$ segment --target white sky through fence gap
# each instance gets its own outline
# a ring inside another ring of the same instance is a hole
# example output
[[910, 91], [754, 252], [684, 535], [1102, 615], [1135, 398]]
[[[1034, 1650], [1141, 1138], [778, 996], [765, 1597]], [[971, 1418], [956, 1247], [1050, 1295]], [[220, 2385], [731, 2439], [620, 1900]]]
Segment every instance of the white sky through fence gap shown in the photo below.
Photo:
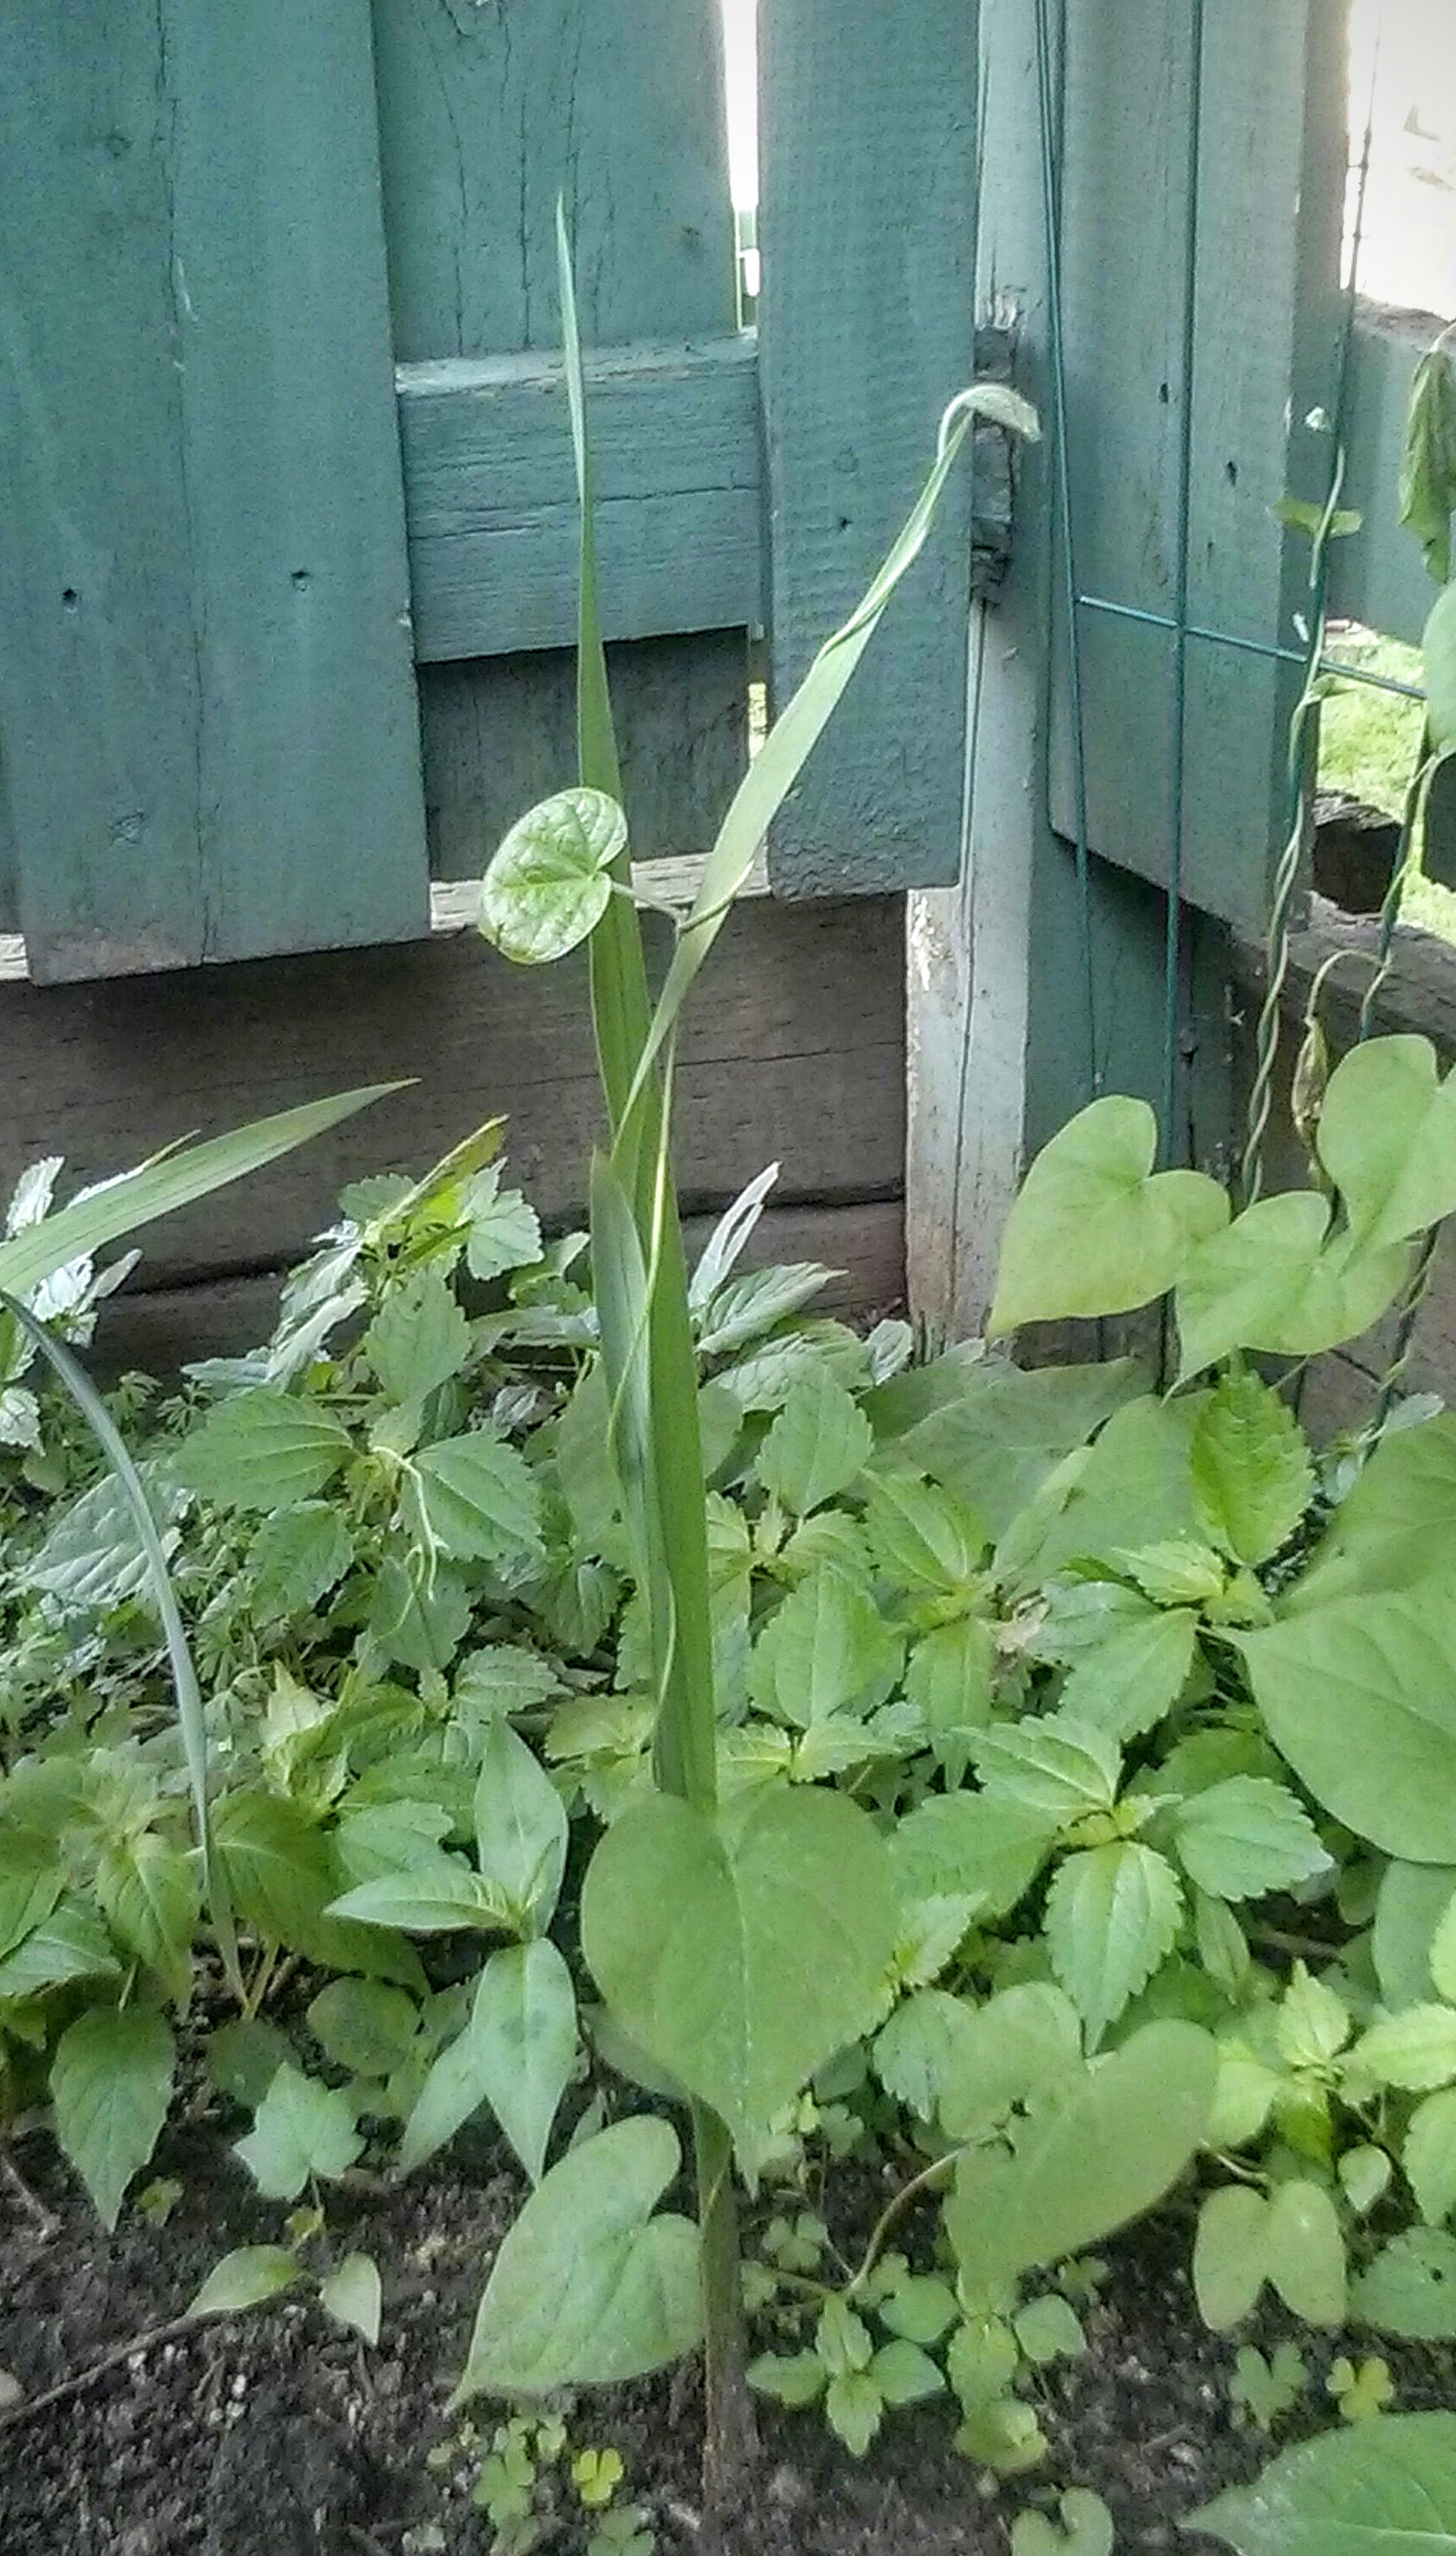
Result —
[[1358, 286], [1363, 297], [1396, 307], [1456, 318], [1456, 0], [1353, 0], [1350, 22], [1351, 217], [1374, 73], [1376, 82], [1371, 165]]

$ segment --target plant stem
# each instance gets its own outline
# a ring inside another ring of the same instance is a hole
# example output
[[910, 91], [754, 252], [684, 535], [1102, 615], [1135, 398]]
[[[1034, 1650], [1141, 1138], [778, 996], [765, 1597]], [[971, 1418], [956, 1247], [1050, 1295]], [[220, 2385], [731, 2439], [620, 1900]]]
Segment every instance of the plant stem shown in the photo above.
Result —
[[846, 2296], [851, 2298], [858, 2293], [874, 2268], [890, 2232], [914, 2201], [940, 2184], [954, 2169], [962, 2151], [957, 2148], [934, 2160], [897, 2193], [887, 2205], [873, 2229], [860, 2263], [847, 2287]]
[[695, 2105], [692, 2113], [697, 2180], [704, 2310], [704, 2500], [709, 2514], [724, 2514], [740, 2506], [757, 2457], [758, 2443], [752, 2403], [744, 2377], [745, 2348], [737, 2205], [733, 2186], [731, 2138], [722, 2120], [705, 2106]]

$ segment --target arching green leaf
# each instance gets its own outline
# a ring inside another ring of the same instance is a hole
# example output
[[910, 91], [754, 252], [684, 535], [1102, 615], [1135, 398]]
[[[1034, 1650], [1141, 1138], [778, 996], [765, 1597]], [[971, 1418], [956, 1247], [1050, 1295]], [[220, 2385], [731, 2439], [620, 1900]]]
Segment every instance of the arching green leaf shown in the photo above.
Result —
[[1228, 2492], [1180, 2521], [1182, 2529], [1221, 2538], [1242, 2556], [1445, 2556], [1456, 2547], [1456, 2413], [1435, 2412], [1380, 2417], [1306, 2441], [1274, 2461], [1254, 2485]]

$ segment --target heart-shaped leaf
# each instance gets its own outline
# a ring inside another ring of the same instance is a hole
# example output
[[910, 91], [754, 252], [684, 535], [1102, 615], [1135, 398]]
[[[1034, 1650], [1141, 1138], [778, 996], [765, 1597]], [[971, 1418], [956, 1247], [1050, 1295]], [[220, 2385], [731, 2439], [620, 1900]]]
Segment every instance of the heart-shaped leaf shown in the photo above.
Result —
[[1375, 1251], [1420, 1232], [1456, 1209], [1456, 1077], [1441, 1078], [1435, 1050], [1428, 1039], [1412, 1034], [1373, 1039], [1351, 1049], [1333, 1074], [1321, 1106], [1317, 1141], [1320, 1158], [1340, 1194], [1354, 1238], [1364, 1248]]
[[1218, 2052], [1211, 2034], [1182, 2021], [1155, 2021], [1037, 2105], [1013, 2150], [968, 2150], [945, 2208], [946, 2227], [968, 2284], [994, 2291], [1019, 2273], [1080, 2251], [1153, 2207], [1185, 2168], [1205, 2133], [1217, 2084]]
[[1314, 1355], [1366, 1331], [1393, 1300], [1408, 1271], [1410, 1250], [1402, 1243], [1380, 1245], [1332, 1229], [1329, 1202], [1316, 1191], [1296, 1191], [1259, 1201], [1197, 1248], [1178, 1285], [1176, 1307], [1183, 1379], [1198, 1373], [1238, 1348], [1295, 1356]]
[[534, 806], [509, 831], [490, 864], [482, 886], [479, 925], [482, 935], [514, 962], [536, 964], [562, 958], [590, 935], [606, 910], [612, 891], [611, 870], [628, 843], [626, 820], [618, 804], [599, 790], [576, 786]]
[[682, 2217], [652, 2211], [679, 2169], [680, 2149], [669, 2123], [643, 2115], [608, 2127], [567, 2153], [529, 2199], [501, 2246], [484, 2292], [455, 2405], [481, 2392], [540, 2394], [562, 2386], [614, 2383], [659, 2369], [694, 2349], [702, 2327], [697, 2230]]
[[1109, 1094], [1078, 1113], [1037, 1156], [1010, 1213], [988, 1332], [993, 1337], [1034, 1320], [1098, 1317], [1138, 1309], [1176, 1284], [1193, 1247], [1228, 1223], [1228, 1199], [1217, 1183], [1201, 1173], [1181, 1170], [1155, 1173], [1157, 1123], [1146, 1102]]
[[661, 1796], [629, 1809], [606, 1834], [591, 1861], [582, 1894], [582, 1943], [587, 1961], [613, 2014], [650, 2056], [727, 2121], [744, 2153], [821, 2065], [871, 2024], [899, 1930], [898, 1899], [889, 1854], [869, 1818], [841, 1795], [808, 1789], [726, 1806], [713, 1821], [683, 1802]]
[[484, 1967], [466, 2029], [434, 2060], [407, 2123], [400, 2150], [400, 2168], [408, 2173], [434, 2153], [488, 2102], [533, 2181], [540, 2182], [550, 2129], [576, 2054], [576, 2007], [569, 1972], [555, 1945], [544, 1938], [498, 1951]]
[[1456, 2547], [1456, 2415], [1445, 2411], [1380, 2417], [1306, 2441], [1274, 2461], [1253, 2486], [1230, 2491], [1179, 2522], [1183, 2529], [1220, 2538], [1244, 2556], [1440, 2556]]
[[1430, 1582], [1408, 1593], [1345, 1598], [1238, 1638], [1258, 1703], [1274, 1741], [1323, 1809], [1393, 1855], [1418, 1862], [1456, 1862], [1456, 1605], [1445, 1583]]

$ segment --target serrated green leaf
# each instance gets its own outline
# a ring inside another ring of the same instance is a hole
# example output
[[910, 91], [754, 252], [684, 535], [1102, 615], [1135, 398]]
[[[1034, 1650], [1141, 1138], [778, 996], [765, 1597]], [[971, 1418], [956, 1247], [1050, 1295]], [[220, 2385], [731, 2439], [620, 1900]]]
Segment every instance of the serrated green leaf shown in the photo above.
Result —
[[864, 2458], [878, 2433], [883, 2419], [885, 2399], [878, 2384], [869, 2371], [852, 2370], [832, 2375], [824, 2397], [824, 2414], [827, 2422], [853, 2458]]
[[[125, 1486], [109, 1471], [56, 1517], [43, 1541], [26, 1565], [26, 1582], [56, 1599], [66, 1611], [105, 1612], [149, 1592], [150, 1569]], [[180, 1486], [161, 1464], [149, 1463], [142, 1470], [142, 1477], [165, 1551], [175, 1545], [174, 1528], [186, 1503]]]
[[1174, 1818], [1174, 1840], [1178, 1856], [1191, 1879], [1205, 1892], [1229, 1900], [1252, 1898], [1271, 1891], [1285, 1890], [1330, 1870], [1331, 1860], [1301, 1804], [1286, 1788], [1267, 1778], [1236, 1776], [1208, 1787], [1181, 1802]]
[[971, 1899], [979, 1916], [996, 1917], [1010, 1912], [1028, 1891], [1057, 1834], [1057, 1820], [1009, 1799], [963, 1790], [929, 1798], [899, 1822], [892, 1839], [893, 1859], [903, 1892], [909, 1897], [959, 1896]]
[[1253, 1567], [1271, 1558], [1284, 1544], [1302, 1518], [1313, 1488], [1313, 1470], [1301, 1429], [1288, 1405], [1251, 1369], [1222, 1378], [1211, 1395], [1194, 1432], [1191, 1460], [1195, 1498], [1204, 1532], [1238, 1562]]
[[1136, 1310], [1175, 1285], [1194, 1246], [1228, 1222], [1228, 1199], [1217, 1183], [1194, 1171], [1153, 1172], [1158, 1135], [1153, 1111], [1142, 1101], [1109, 1094], [1082, 1110], [1045, 1146], [1031, 1168], [1008, 1219], [988, 1333], [994, 1338], [1031, 1321], [1097, 1317]]
[[319, 2301], [324, 2310], [336, 2324], [358, 2333], [371, 2347], [378, 2345], [382, 2310], [382, 2285], [378, 2265], [368, 2253], [357, 2251], [348, 2253], [320, 2284]]
[[1137, 2029], [1117, 2050], [1085, 2067], [1080, 2077], [1035, 2109], [1013, 2154], [981, 2148], [965, 2151], [945, 2211], [946, 2227], [967, 2281], [992, 2285], [1083, 2249], [1151, 2208], [1184, 2170], [1207, 2130], [1217, 2081], [1218, 2055], [1212, 2036], [1188, 2022], [1157, 2021]]
[[888, 2093], [927, 2121], [934, 2115], [959, 2050], [972, 2039], [974, 2010], [965, 2000], [934, 1987], [923, 1987], [902, 2001], [877, 2036], [874, 2045], [874, 2069]]
[[1101, 1642], [1080, 1653], [1063, 1690], [1059, 1710], [1071, 1720], [1096, 1726], [1122, 1744], [1153, 1728], [1171, 1709], [1186, 1682], [1197, 1647], [1197, 1617], [1189, 1610], [1174, 1607], [1116, 1628]]
[[805, 1515], [844, 1492], [861, 1472], [874, 1447], [873, 1431], [852, 1395], [826, 1372], [812, 1368], [793, 1384], [760, 1449], [756, 1469], [762, 1485], [795, 1515]]
[[1348, 2062], [1355, 2075], [1374, 2085], [1420, 2092], [1436, 2089], [1456, 2080], [1456, 2008], [1429, 2001], [1374, 2022], [1355, 2045]]
[[1232, 1636], [1246, 1660], [1257, 1702], [1273, 1738], [1314, 1799], [1348, 1827], [1394, 1855], [1415, 1861], [1456, 1862], [1456, 1598], [1448, 1585], [1430, 1585], [1408, 1593], [1342, 1599], [1259, 1631]]
[[234, 2144], [261, 2193], [269, 2199], [296, 2200], [312, 2177], [336, 2181], [359, 2156], [363, 2143], [354, 2127], [354, 2107], [345, 2092], [326, 2088], [286, 2062], [275, 2076], [256, 2114], [253, 2130]]
[[1275, 2459], [1254, 2486], [1230, 2491], [1180, 2521], [1181, 2528], [1218, 2537], [1245, 2556], [1439, 2556], [1456, 2547], [1456, 2415], [1440, 2412], [1379, 2417], [1354, 2429], [1340, 2429], [1303, 2443]]
[[1440, 1996], [1456, 2005], [1456, 1894], [1454, 1894], [1438, 1918], [1430, 1940], [1428, 1962], [1430, 1974]]
[[931, 2274], [905, 2277], [878, 2305], [876, 2312], [880, 2322], [894, 2335], [923, 2347], [939, 2341], [956, 2321], [957, 2309], [954, 2295], [947, 2282]]
[[192, 2318], [234, 2314], [267, 2302], [298, 2283], [303, 2277], [302, 2267], [291, 2249], [276, 2245], [255, 2245], [232, 2250], [215, 2264], [189, 2303], [185, 2313]]
[[337, 1510], [320, 1500], [278, 1510], [265, 1519], [250, 1545], [246, 1559], [250, 1603], [260, 1622], [301, 1613], [316, 1604], [344, 1576], [354, 1560], [354, 1537]]
[[541, 1224], [535, 1211], [520, 1190], [500, 1191], [498, 1169], [494, 1166], [472, 1184], [465, 1203], [468, 1225], [466, 1260], [471, 1276], [486, 1284], [512, 1271], [537, 1265], [544, 1257]]
[[1110, 1810], [1116, 1798], [1122, 1758], [1116, 1741], [1097, 1725], [1061, 1714], [1027, 1717], [1018, 1724], [1001, 1724], [975, 1735], [971, 1754], [985, 1786], [994, 1796], [1062, 1827], [1090, 1813]]
[[1456, 2090], [1447, 2090], [1428, 2095], [1411, 2115], [1401, 2152], [1401, 2164], [1423, 2221], [1430, 2227], [1441, 2227], [1456, 2206]]
[[166, 2117], [172, 2090], [176, 2056], [174, 2038], [163, 2016], [133, 2005], [123, 2009], [94, 2008], [80, 2015], [60, 2038], [51, 2069], [50, 2086], [60, 2146], [83, 2181], [104, 2227], [114, 2229], [127, 2186], [152, 2155]]
[[0, 1999], [23, 1999], [74, 1980], [115, 1977], [120, 1968], [114, 1948], [91, 1903], [74, 1894], [61, 1897], [0, 1964]]
[[715, 2110], [745, 2149], [824, 2062], [871, 2025], [899, 1929], [899, 1911], [890, 1858], [868, 1816], [841, 1796], [803, 1788], [726, 1805], [713, 1823], [687, 1804], [661, 1796], [625, 1811], [596, 1849], [581, 1894], [582, 1946], [588, 1964], [615, 2017], [653, 2059]]
[[902, 1638], [885, 1622], [869, 1594], [832, 1568], [819, 1567], [785, 1598], [756, 1640], [751, 1670], [751, 1692], [762, 1710], [801, 1730], [838, 1713], [865, 1714], [886, 1699], [899, 1676], [904, 1653]]
[[49, 1842], [0, 1828], [0, 1960], [52, 1913], [61, 1894], [63, 1873]]
[[974, 1579], [991, 1539], [981, 1518], [968, 1503], [940, 1485], [911, 1472], [886, 1470], [868, 1475], [864, 1484], [865, 1522], [874, 1556], [882, 1572], [906, 1590], [952, 1597], [964, 1591]]
[[1222, 2185], [1206, 2197], [1200, 2210], [1191, 2265], [1194, 2289], [1203, 2323], [1214, 2333], [1224, 2333], [1241, 2323], [1254, 2309], [1266, 2277], [1269, 2204], [1263, 2194], [1246, 2185]]
[[564, 2385], [606, 2384], [649, 2373], [682, 2357], [696, 2346], [702, 2324], [697, 2231], [682, 2217], [652, 2212], [680, 2167], [678, 2140], [666, 2120], [642, 2116], [617, 2123], [569, 2150], [532, 2195], [500, 2247], [477, 2316], [467, 2365], [452, 2402], [457, 2404], [481, 2392], [541, 2394]]
[[214, 1814], [214, 1841], [230, 1898], [240, 1919], [264, 1938], [336, 1970], [356, 1970], [412, 1985], [425, 1984], [414, 1950], [369, 1927], [351, 1925], [330, 1909], [337, 1885], [327, 1840], [299, 1803], [249, 1787], [222, 1796]]
[[536, 1476], [516, 1450], [486, 1431], [473, 1431], [427, 1449], [414, 1460], [425, 1525], [429, 1538], [451, 1559], [502, 1563], [519, 1561], [542, 1554], [542, 1500]]
[[1097, 1439], [1064, 1502], [1043, 1524], [1022, 1566], [1042, 1581], [1072, 1562], [1107, 1558], [1117, 1551], [1140, 1551], [1158, 1542], [1197, 1532], [1190, 1463], [1191, 1442], [1203, 1405], [1203, 1395], [1194, 1393], [1165, 1400], [1145, 1396], [1121, 1405]]
[[193, 1940], [200, 1909], [200, 1883], [192, 1856], [152, 1831], [111, 1843], [98, 1859], [94, 1883], [97, 1899], [113, 1936], [151, 1972], [174, 2002], [184, 2006], [190, 1993]]
[[413, 1404], [460, 1372], [471, 1352], [470, 1325], [443, 1271], [430, 1265], [417, 1269], [391, 1287], [360, 1344], [386, 1396], [397, 1405]]
[[293, 1507], [324, 1488], [353, 1452], [346, 1430], [318, 1405], [271, 1387], [260, 1386], [243, 1391], [222, 1403], [182, 1444], [175, 1463], [183, 1481], [204, 1497], [224, 1507], [267, 1512]]
[[326, 1912], [329, 1919], [423, 1934], [507, 1928], [513, 1924], [512, 1913], [504, 1897], [459, 1855], [436, 1851], [422, 1853], [408, 1865], [359, 1884], [332, 1902]]
[[1182, 1913], [1182, 1897], [1175, 1874], [1163, 1854], [1136, 1841], [1121, 1841], [1067, 1856], [1055, 1871], [1047, 1896], [1045, 1930], [1053, 1971], [1085, 2020], [1090, 2046], [1094, 2046], [1170, 1952]]
[[904, 1682], [905, 1698], [920, 1720], [927, 1745], [953, 1784], [963, 1773], [969, 1757], [969, 1734], [986, 1726], [991, 1717], [998, 1657], [994, 1627], [981, 1616], [964, 1615], [919, 1637], [910, 1651]]

